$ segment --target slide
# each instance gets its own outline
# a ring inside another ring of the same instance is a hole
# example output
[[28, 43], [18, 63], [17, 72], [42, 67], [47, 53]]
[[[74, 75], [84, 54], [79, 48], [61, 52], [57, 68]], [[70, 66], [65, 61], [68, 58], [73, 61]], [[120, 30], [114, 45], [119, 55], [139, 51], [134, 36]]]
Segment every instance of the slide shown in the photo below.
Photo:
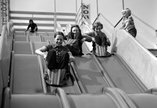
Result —
[[94, 59], [91, 55], [87, 55], [80, 57], [76, 57], [75, 60], [75, 68], [77, 72], [77, 74], [79, 78], [80, 82], [82, 82], [83, 87], [86, 93], [102, 93], [102, 88], [105, 87], [109, 87], [111, 86], [107, 83], [105, 78], [104, 78], [100, 68], [99, 68]]
[[[136, 76], [125, 62], [116, 54], [109, 57], [105, 57], [105, 58], [101, 57], [97, 57], [97, 58], [93, 55], [88, 55], [89, 51], [83, 43], [83, 51], [85, 55], [81, 57], [75, 57], [75, 64], [74, 62], [72, 67], [71, 65], [71, 72], [75, 77], [75, 81], [73, 86], [71, 86], [63, 87], [66, 93], [78, 94], [81, 93], [102, 93], [102, 89], [105, 87], [115, 87], [119, 88], [123, 90], [127, 93], [137, 93], [144, 92], [143, 86]], [[41, 65], [38, 64], [38, 60], [35, 54], [33, 54], [34, 50], [36, 49], [35, 45], [37, 45], [34, 43], [42, 44], [42, 42], [29, 42], [15, 41], [13, 50], [15, 51], [15, 59], [12, 63], [13, 79], [16, 81], [13, 81], [13, 93], [23, 93], [27, 92], [34, 93], [39, 93], [43, 92], [43, 89], [42, 84], [43, 78], [41, 77], [41, 73], [45, 71], [43, 70], [45, 69], [41, 70]], [[20, 53], [21, 49], [24, 49], [22, 45], [24, 44], [24, 46], [26, 42], [27, 44], [28, 42], [27, 47], [31, 49], [29, 54], [24, 52]], [[27, 79], [32, 79], [31, 84], [36, 85], [40, 85], [40, 90], [37, 86], [37, 88], [33, 88], [31, 92], [32, 87], [36, 87], [34, 86], [30, 86], [29, 84], [31, 83], [27, 83]], [[51, 87], [47, 86], [47, 92], [51, 92], [57, 87]], [[30, 64], [30, 63], [34, 65], [36, 66], [26, 65]], [[21, 71], [25, 66], [25, 71]], [[22, 89], [26, 87], [27, 87], [28, 84], [28, 88], [26, 89]], [[19, 47], [14, 47], [18, 44], [21, 44], [17, 46]], [[37, 83], [39, 84], [33, 84], [34, 83], [38, 82]], [[38, 78], [35, 80], [33, 79]], [[32, 48], [30, 47], [33, 46]]]
[[[102, 77], [105, 76], [108, 80], [105, 81], [110, 81], [112, 83], [111, 86], [111, 87], [115, 87], [119, 88], [123, 90], [127, 93], [139, 93], [144, 92], [146, 88], [145, 87], [143, 84], [127, 64], [118, 54], [113, 54], [112, 56], [108, 57], [96, 57], [93, 55], [92, 55], [93, 57], [88, 57], [77, 60], [79, 62], [76, 62], [78, 67], [79, 69], [80, 67], [79, 74], [80, 74], [82, 70], [84, 71], [81, 73], [86, 72], [83, 69], [84, 68], [85, 68], [89, 71], [89, 75], [94, 76], [96, 76], [91, 74], [94, 69], [95, 69], [92, 63], [93, 60], [98, 66], [99, 64], [99, 68], [103, 71]], [[83, 49], [89, 50], [85, 44], [84, 43]], [[87, 80], [83, 81], [86, 82], [87, 82]], [[82, 60], [81, 62], [79, 61]], [[86, 52], [88, 52], [87, 50]], [[100, 77], [99, 79], [101, 79]], [[104, 84], [106, 84], [105, 82]], [[105, 87], [107, 87], [106, 85]], [[87, 64], [89, 65], [86, 65]], [[100, 72], [99, 73], [100, 75]]]
[[143, 86], [141, 82], [138, 79], [134, 73], [124, 61], [116, 54], [109, 57], [104, 58], [100, 57], [97, 57], [98, 60], [102, 66], [104, 70], [104, 72], [106, 72], [110, 78], [114, 83], [115, 87], [119, 88], [123, 90], [127, 93], [137, 93], [144, 92]]

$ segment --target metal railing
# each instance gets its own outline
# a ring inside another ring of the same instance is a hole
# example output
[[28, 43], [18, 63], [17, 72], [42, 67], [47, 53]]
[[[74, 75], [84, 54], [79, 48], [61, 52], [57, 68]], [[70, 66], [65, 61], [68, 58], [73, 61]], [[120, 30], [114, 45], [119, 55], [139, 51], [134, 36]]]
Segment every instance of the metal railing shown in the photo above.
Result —
[[157, 49], [157, 44], [156, 46], [157, 40], [157, 34], [156, 29], [146, 22], [142, 20], [142, 19], [137, 16], [133, 14], [132, 15], [134, 18], [135, 25], [137, 30], [137, 38], [136, 38], [140, 44], [141, 43], [145, 48], [150, 49]]

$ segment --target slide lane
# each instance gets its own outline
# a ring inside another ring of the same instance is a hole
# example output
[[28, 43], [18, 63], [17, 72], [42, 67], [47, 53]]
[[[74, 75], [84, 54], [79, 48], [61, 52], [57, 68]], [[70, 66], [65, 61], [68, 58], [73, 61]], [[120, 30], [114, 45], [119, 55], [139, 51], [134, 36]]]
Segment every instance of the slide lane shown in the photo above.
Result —
[[[10, 85], [12, 93], [15, 94], [33, 94], [48, 93], [52, 93], [53, 90], [57, 88], [56, 87], [52, 87], [45, 84], [44, 75], [43, 75], [46, 69], [45, 63], [43, 59], [39, 56], [32, 54], [14, 54], [13, 52], [12, 56], [11, 71], [11, 81]], [[65, 87], [61, 87], [65, 90], [66, 93], [75, 94], [80, 94], [81, 92], [75, 79], [74, 85], [69, 85]], [[71, 68], [71, 73], [73, 73], [73, 71]]]
[[11, 80], [10, 84], [11, 90], [13, 94], [33, 94], [46, 93], [46, 90], [43, 88], [45, 88], [41, 78], [41, 72], [40, 67], [37, 56], [36, 55], [26, 54], [16, 54], [12, 53], [12, 57], [11, 70], [11, 76], [10, 80]]
[[145, 87], [142, 83], [137, 77], [134, 73], [128, 66], [119, 56], [115, 54], [110, 57], [103, 58], [101, 57], [97, 57], [98, 60], [102, 66], [104, 70], [104, 72], [106, 72], [110, 78], [114, 83], [114, 84], [116, 87], [121, 89], [127, 93], [139, 93], [144, 92]]
[[[80, 88], [79, 87], [75, 78], [76, 77], [74, 77], [75, 81], [74, 79], [74, 85], [72, 85], [72, 81], [71, 78], [68, 82], [68, 85], [63, 87], [61, 87], [66, 93], [71, 94], [80, 94], [81, 92]], [[47, 67], [45, 61], [42, 57], [38, 57], [40, 58], [41, 65], [39, 66], [42, 68], [43, 72], [41, 73], [44, 73], [47, 69]], [[53, 91], [56, 90], [57, 87], [52, 86], [48, 85], [46, 87], [48, 95], [50, 92], [50, 94], [55, 92]], [[70, 66], [70, 71], [73, 76], [75, 76], [72, 74], [74, 73], [71, 67]]]
[[102, 88], [105, 87], [110, 87], [110, 86], [106, 81], [106, 80], [103, 76], [100, 69], [97, 65], [93, 57], [94, 56], [88, 55], [84, 55], [86, 56], [79, 57], [75, 57], [75, 68], [77, 72], [77, 74], [79, 78], [79, 79], [83, 86], [85, 90], [85, 92], [90, 93], [102, 93]]

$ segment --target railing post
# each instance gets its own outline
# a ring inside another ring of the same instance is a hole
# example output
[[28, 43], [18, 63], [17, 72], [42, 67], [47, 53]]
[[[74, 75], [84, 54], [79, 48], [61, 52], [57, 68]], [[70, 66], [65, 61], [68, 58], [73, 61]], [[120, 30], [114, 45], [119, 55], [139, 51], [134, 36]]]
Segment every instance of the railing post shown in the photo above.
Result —
[[75, 0], [75, 4], [76, 8], [75, 6], [76, 12], [77, 14], [77, 0]]
[[99, 13], [99, 7], [98, 0], [96, 0], [96, 3], [97, 7], [96, 5], [97, 9], [97, 17]]
[[56, 17], [56, 0], [54, 0], [54, 32], [56, 32], [57, 23], [56, 20], [57, 22]]
[[124, 0], [122, 0], [122, 9], [126, 8], [125, 7], [124, 4]]

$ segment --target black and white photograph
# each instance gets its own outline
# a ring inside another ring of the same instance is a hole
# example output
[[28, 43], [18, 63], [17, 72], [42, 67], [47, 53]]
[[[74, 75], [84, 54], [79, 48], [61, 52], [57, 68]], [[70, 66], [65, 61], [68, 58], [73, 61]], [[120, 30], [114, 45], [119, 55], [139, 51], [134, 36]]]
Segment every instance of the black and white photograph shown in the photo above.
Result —
[[157, 108], [157, 0], [0, 0], [0, 108]]

